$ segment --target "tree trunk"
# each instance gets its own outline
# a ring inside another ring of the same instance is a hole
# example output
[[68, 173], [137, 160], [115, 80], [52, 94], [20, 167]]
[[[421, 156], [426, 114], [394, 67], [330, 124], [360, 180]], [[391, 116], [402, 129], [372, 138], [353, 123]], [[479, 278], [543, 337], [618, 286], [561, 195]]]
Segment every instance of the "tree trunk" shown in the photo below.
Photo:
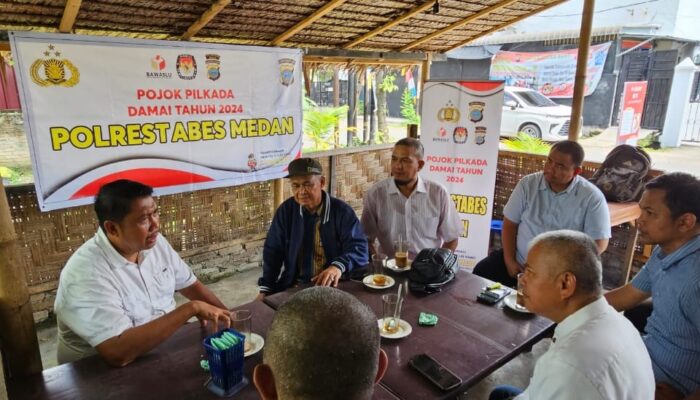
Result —
[[369, 129], [370, 96], [370, 74], [369, 69], [366, 69], [365, 72], [364, 86], [363, 119], [363, 143], [368, 143]]
[[[339, 70], [337, 66], [333, 70], [333, 77], [332, 81], [333, 93], [333, 107], [339, 107], [340, 103], [340, 93], [339, 74]], [[339, 135], [340, 129], [339, 120], [335, 123], [333, 135], [334, 137], [334, 148], [339, 148]]]
[[377, 127], [376, 126], [376, 109], [375, 92], [377, 84], [376, 76], [372, 71], [373, 76], [370, 87], [370, 99], [369, 103], [370, 107], [370, 122], [369, 137], [368, 144], [374, 144]]
[[42, 371], [42, 365], [26, 278], [24, 269], [20, 264], [20, 255], [16, 236], [4, 187], [0, 178], [0, 340], [4, 361], [7, 367], [6, 374], [10, 379], [25, 377]]
[[357, 88], [357, 75], [355, 71], [350, 71], [348, 77], [348, 104], [347, 127], [347, 146], [350, 147], [355, 136], [356, 123], [357, 115], [357, 95], [358, 97]]
[[385, 140], [388, 139], [387, 108], [387, 92], [381, 89], [381, 85], [383, 82], [386, 75], [384, 70], [381, 69], [376, 72], [377, 92], [377, 113], [378, 129], [384, 136]]

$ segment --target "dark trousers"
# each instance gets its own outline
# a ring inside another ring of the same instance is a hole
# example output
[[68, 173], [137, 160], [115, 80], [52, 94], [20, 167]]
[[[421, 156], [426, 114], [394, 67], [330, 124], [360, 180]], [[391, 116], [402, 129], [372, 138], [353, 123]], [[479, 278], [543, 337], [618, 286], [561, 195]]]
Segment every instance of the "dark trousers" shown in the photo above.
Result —
[[494, 251], [488, 256], [477, 264], [473, 270], [474, 274], [503, 284], [513, 288], [517, 286], [517, 279], [510, 276], [507, 269], [504, 259], [503, 250], [499, 248], [499, 250]]

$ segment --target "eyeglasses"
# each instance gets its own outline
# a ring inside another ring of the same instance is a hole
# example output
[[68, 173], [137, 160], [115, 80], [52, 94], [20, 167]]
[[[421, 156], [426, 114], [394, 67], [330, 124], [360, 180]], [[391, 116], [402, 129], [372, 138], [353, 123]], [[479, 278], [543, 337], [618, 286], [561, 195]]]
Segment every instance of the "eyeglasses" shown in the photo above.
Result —
[[302, 184], [292, 183], [291, 186], [292, 191], [295, 193], [303, 189], [304, 191], [308, 192], [312, 190], [315, 186], [316, 184], [313, 182], [305, 182]]

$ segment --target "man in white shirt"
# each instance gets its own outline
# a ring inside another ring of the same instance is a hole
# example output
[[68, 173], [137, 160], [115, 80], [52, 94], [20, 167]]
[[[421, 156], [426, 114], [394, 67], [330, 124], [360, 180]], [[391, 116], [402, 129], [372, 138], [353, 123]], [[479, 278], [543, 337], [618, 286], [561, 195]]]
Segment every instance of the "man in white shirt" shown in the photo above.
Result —
[[508, 399], [515, 395], [518, 400], [531, 399], [544, 400], [553, 399], [638, 400], [653, 399], [655, 387], [651, 361], [640, 335], [631, 323], [608, 304], [602, 294], [602, 267], [596, 244], [591, 238], [580, 232], [561, 230], [539, 235], [531, 242], [522, 279], [524, 305], [532, 312], [549, 318], [558, 324], [555, 330], [550, 349], [537, 361], [529, 387], [519, 394], [511, 388], [497, 388], [492, 392], [490, 400]]
[[[415, 138], [405, 138], [398, 141], [393, 148], [391, 163], [391, 177], [375, 184], [365, 195], [361, 220], [364, 231], [369, 240], [371, 253], [380, 252], [391, 256], [395, 253], [394, 242], [401, 238], [409, 243], [409, 258], [413, 258], [421, 249], [442, 247], [455, 251], [459, 236], [463, 229], [457, 210], [446, 189], [438, 183], [421, 178], [418, 174], [425, 164], [423, 159], [424, 153], [423, 145]], [[379, 243], [382, 250], [374, 248], [375, 238]]]
[[[197, 280], [189, 268], [159, 232], [158, 209], [152, 195], [152, 188], [137, 182], [118, 180], [102, 186], [96, 197], [94, 206], [100, 226], [96, 235], [81, 246], [70, 258], [61, 273], [54, 307], [58, 325], [58, 344], [57, 355], [59, 363], [69, 362], [97, 352], [112, 366], [124, 366], [155, 347], [169, 337], [190, 318], [196, 316], [204, 325], [211, 324], [211, 329], [230, 326], [230, 314], [226, 307], [207, 287]], [[191, 301], [176, 308], [173, 296], [177, 290]]]

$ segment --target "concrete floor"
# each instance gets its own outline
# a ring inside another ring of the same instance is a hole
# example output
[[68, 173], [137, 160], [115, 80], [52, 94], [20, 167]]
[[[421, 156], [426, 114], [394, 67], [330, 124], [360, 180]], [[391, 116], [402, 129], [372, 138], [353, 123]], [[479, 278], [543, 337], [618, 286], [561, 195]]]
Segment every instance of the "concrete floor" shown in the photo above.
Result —
[[[549, 347], [550, 340], [544, 340], [533, 347], [533, 352], [522, 354], [496, 371], [460, 397], [461, 400], [482, 400], [486, 399], [494, 386], [505, 383], [520, 387], [526, 387], [528, 383], [536, 361]], [[257, 280], [260, 275], [260, 270], [256, 268], [240, 273], [207, 286], [229, 307], [233, 307], [252, 301], [257, 294]], [[38, 337], [44, 368], [49, 368], [56, 365], [56, 326], [45, 326], [38, 329]], [[175, 295], [178, 305], [186, 300], [181, 296]]]

